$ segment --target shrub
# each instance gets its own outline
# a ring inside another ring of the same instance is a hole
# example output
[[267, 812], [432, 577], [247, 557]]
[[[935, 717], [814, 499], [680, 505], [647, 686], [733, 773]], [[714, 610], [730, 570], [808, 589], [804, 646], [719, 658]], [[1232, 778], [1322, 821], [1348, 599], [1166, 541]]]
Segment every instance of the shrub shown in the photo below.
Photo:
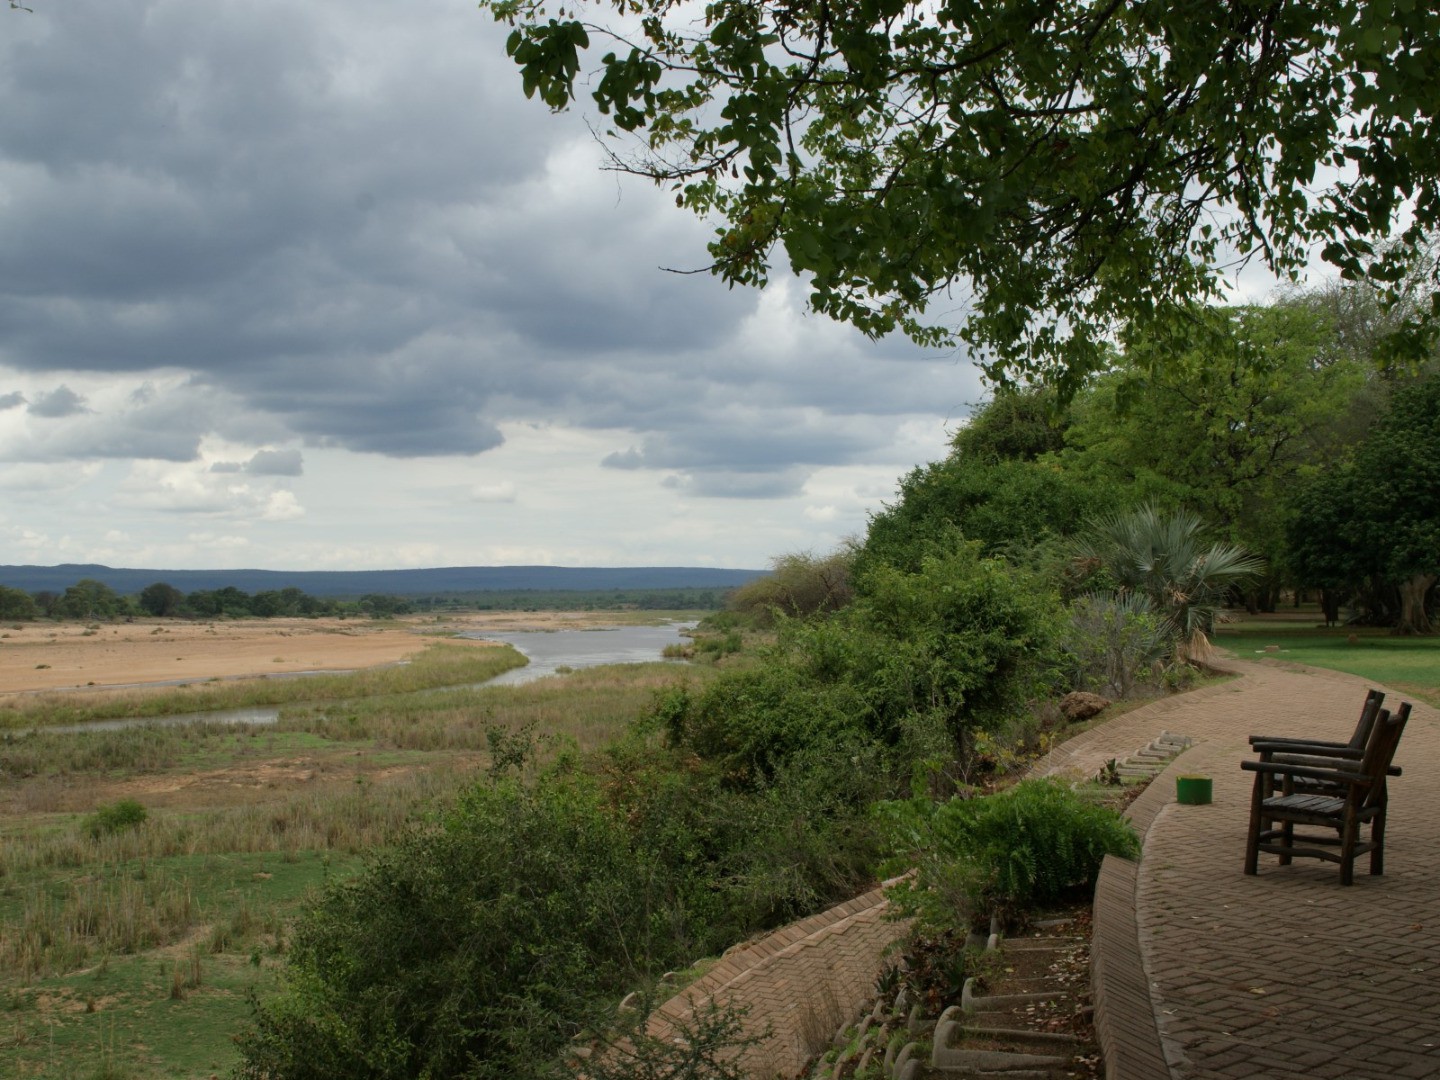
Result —
[[294, 931], [287, 993], [257, 1008], [254, 1028], [240, 1037], [241, 1077], [281, 1080], [463, 1076], [484, 1080], [529, 1075], [569, 1041], [579, 1026], [597, 1019], [598, 1002], [612, 1000], [647, 974], [686, 962], [675, 933], [673, 875], [633, 847], [623, 821], [606, 809], [595, 785], [582, 776], [564, 772], [548, 776], [529, 789], [508, 782], [474, 788], [436, 831], [416, 833], [392, 851], [380, 854], [356, 880], [330, 885]]
[[771, 573], [741, 586], [732, 592], [727, 602], [729, 610], [749, 617], [755, 625], [765, 627], [773, 625], [777, 618], [795, 618], [836, 611], [846, 606], [854, 598], [851, 577], [851, 553], [843, 550], [819, 557], [809, 553], [793, 553], [773, 559]]
[[1130, 826], [1114, 811], [1082, 797], [1064, 785], [1051, 780], [1028, 780], [992, 796], [934, 804], [924, 800], [882, 804], [881, 810], [903, 861], [918, 868], [917, 876], [899, 891], [901, 906], [939, 927], [994, 911], [1010, 918], [1021, 912], [1058, 901], [1074, 889], [1092, 888], [1105, 853], [1132, 857], [1139, 852], [1139, 842]]
[[1144, 596], [1132, 593], [1109, 596], [1093, 593], [1078, 598], [1070, 608], [1070, 624], [1065, 635], [1062, 653], [1068, 685], [1072, 688], [1102, 693], [1113, 698], [1124, 698], [1130, 694], [1138, 674], [1162, 659], [1168, 650], [1167, 639]]
[[882, 748], [898, 777], [908, 778], [916, 763], [945, 767], [966, 753], [973, 733], [999, 729], [1053, 679], [1055, 641], [1062, 617], [1057, 599], [1032, 576], [1000, 559], [981, 557], [977, 545], [960, 542], [942, 554], [926, 557], [917, 573], [883, 565], [861, 580], [859, 597], [845, 610], [824, 619], [782, 624], [779, 643], [753, 667], [721, 677], [667, 721], [674, 740], [706, 758], [723, 762], [738, 782], [750, 783], [770, 777], [789, 756], [818, 745]]
[[101, 806], [85, 819], [85, 828], [93, 838], [97, 838], [137, 828], [147, 820], [148, 813], [144, 806], [134, 799], [126, 798], [111, 804]]

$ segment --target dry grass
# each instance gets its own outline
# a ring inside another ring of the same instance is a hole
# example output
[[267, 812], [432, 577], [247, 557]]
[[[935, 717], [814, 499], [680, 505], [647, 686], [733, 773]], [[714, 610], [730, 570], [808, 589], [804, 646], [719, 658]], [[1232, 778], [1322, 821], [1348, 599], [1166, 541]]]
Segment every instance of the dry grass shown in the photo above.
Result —
[[[217, 724], [147, 725], [119, 732], [0, 734], [0, 983], [14, 985], [86, 966], [109, 954], [147, 953], [192, 940], [215, 954], [240, 948], [262, 927], [276, 941], [295, 898], [278, 907], [254, 908], [242, 897], [212, 897], [211, 859], [252, 855], [292, 862], [314, 851], [348, 857], [386, 847], [470, 786], [488, 765], [489, 732], [534, 733], [540, 759], [568, 746], [590, 748], [612, 739], [646, 710], [657, 692], [680, 681], [709, 678], [712, 672], [657, 664], [598, 668], [514, 687], [421, 690], [396, 671], [349, 677], [352, 696], [288, 706], [273, 729]], [[84, 822], [99, 804], [132, 797], [148, 808], [148, 819], [136, 827], [95, 837]], [[176, 976], [182, 994], [199, 967]], [[185, 864], [183, 870], [155, 871], [165, 859]], [[379, 686], [396, 692], [366, 693]]]

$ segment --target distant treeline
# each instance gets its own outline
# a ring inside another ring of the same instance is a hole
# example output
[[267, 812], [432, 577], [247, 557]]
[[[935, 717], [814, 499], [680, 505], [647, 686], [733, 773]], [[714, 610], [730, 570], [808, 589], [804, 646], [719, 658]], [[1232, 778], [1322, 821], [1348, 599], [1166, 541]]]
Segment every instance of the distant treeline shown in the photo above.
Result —
[[60, 591], [44, 590], [30, 592], [0, 584], [0, 620], [26, 620], [40, 618], [103, 619], [138, 616], [211, 618], [224, 617], [309, 617], [359, 615], [382, 618], [411, 613], [480, 610], [716, 610], [723, 606], [728, 590], [699, 588], [572, 591], [519, 590], [424, 597], [405, 597], [371, 592], [355, 598], [315, 597], [296, 587], [247, 593], [233, 586], [184, 592], [165, 582], [155, 582], [130, 595], [121, 594], [103, 582], [86, 577]]
[[156, 568], [114, 568], [99, 564], [62, 564], [49, 566], [0, 565], [0, 583], [32, 593], [47, 590], [58, 594], [83, 579], [102, 582], [122, 595], [133, 595], [155, 582], [165, 582], [187, 593], [233, 587], [252, 594], [278, 592], [292, 587], [312, 596], [353, 600], [366, 595], [450, 598], [489, 593], [628, 593], [658, 590], [722, 590], [740, 586], [762, 575], [764, 571], [698, 567], [467, 566], [370, 571], [283, 571], [248, 569], [191, 570]]

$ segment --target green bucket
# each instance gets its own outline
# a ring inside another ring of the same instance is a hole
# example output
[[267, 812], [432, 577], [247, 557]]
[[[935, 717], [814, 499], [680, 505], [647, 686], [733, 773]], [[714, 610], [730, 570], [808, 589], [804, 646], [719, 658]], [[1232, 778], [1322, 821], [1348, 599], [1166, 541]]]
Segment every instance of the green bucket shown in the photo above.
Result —
[[1181, 775], [1176, 778], [1177, 790], [1177, 801], [1182, 804], [1193, 805], [1205, 805], [1212, 803], [1213, 785], [1213, 779], [1207, 776], [1191, 775]]

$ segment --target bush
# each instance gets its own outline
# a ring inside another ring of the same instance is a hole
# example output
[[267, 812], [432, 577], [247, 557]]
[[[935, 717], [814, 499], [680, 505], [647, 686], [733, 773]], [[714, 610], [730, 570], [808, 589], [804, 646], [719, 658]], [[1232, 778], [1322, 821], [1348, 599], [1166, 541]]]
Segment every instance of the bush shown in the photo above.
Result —
[[1006, 917], [1059, 901], [1075, 889], [1092, 889], [1105, 853], [1133, 857], [1139, 853], [1139, 842], [1130, 826], [1114, 811], [1082, 797], [1064, 785], [1051, 780], [1028, 780], [992, 796], [936, 804], [923, 800], [882, 804], [881, 809], [903, 863], [919, 867], [917, 876], [898, 891], [901, 907], [939, 927], [994, 912]]
[[861, 580], [857, 600], [829, 618], [782, 624], [779, 642], [752, 667], [723, 676], [666, 720], [674, 743], [723, 764], [738, 784], [767, 780], [790, 756], [820, 745], [882, 749], [892, 777], [906, 782], [917, 763], [943, 769], [966, 754], [975, 732], [998, 730], [1054, 679], [1054, 644], [1062, 617], [1057, 600], [1035, 577], [999, 559], [981, 557], [977, 545], [959, 542], [943, 553], [924, 558], [919, 572], [881, 566]]
[[93, 838], [98, 838], [137, 828], [147, 820], [148, 813], [144, 806], [135, 800], [127, 798], [114, 803], [98, 807], [96, 811], [85, 819], [85, 828]]
[[674, 742], [718, 764], [734, 783], [747, 786], [767, 780], [791, 757], [813, 746], [862, 743], [865, 708], [859, 694], [850, 687], [809, 678], [793, 654], [776, 651], [756, 667], [724, 674], [697, 696], [683, 713], [672, 713], [668, 721]]
[[771, 573], [739, 587], [732, 592], [727, 602], [730, 611], [749, 617], [754, 625], [762, 627], [773, 626], [777, 618], [801, 618], [842, 609], [852, 601], [851, 554], [845, 550], [822, 556], [805, 553], [793, 553], [773, 559]]
[[672, 874], [633, 845], [623, 820], [608, 811], [595, 785], [582, 776], [562, 772], [543, 779], [529, 790], [506, 782], [474, 789], [436, 831], [415, 834], [392, 851], [382, 854], [355, 880], [330, 886], [303, 918], [294, 933], [287, 992], [257, 1009], [254, 1028], [238, 1038], [243, 1058], [238, 1076], [262, 1080], [327, 1080], [462, 1075], [482, 1080], [533, 1074], [600, 1011], [647, 973], [689, 961], [680, 949]]
[[[670, 969], [853, 895], [864, 888], [880, 851], [875, 823], [865, 813], [875, 793], [873, 761], [825, 747], [797, 756], [767, 781], [742, 791], [728, 784], [719, 766], [633, 738], [583, 760], [564, 761], [527, 788], [506, 780], [479, 787], [435, 830], [413, 835], [393, 851], [379, 855], [355, 881], [328, 886], [295, 930], [286, 992], [256, 1008], [254, 1028], [238, 1038], [243, 1059], [237, 1075], [248, 1080], [396, 1080], [418, 1076], [464, 1076], [477, 1080], [546, 1075], [578, 1032], [605, 1030], [621, 995]], [[656, 702], [656, 722], [684, 701], [678, 693]]]
[[1099, 692], [1113, 698], [1124, 698], [1130, 694], [1138, 674], [1163, 659], [1168, 651], [1168, 642], [1145, 597], [1134, 593], [1109, 596], [1096, 593], [1079, 597], [1070, 608], [1070, 622], [1062, 652], [1068, 685], [1073, 689]]

